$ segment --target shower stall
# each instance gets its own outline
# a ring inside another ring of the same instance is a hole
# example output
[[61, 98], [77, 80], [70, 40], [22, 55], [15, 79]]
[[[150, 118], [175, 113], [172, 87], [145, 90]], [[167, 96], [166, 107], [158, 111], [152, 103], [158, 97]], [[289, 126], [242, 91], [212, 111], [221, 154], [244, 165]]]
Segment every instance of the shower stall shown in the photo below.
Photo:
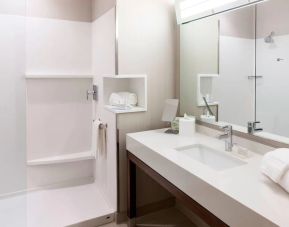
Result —
[[[0, 226], [15, 227], [51, 227], [70, 226], [84, 222], [90, 225], [97, 225], [113, 221], [116, 210], [116, 115], [104, 112], [103, 103], [90, 96], [93, 85], [101, 86], [101, 75], [106, 74], [115, 75], [115, 64], [114, 60], [115, 49], [103, 49], [115, 42], [115, 22], [116, 12], [115, 1], [85, 0], [72, 1], [68, 0], [2, 0], [0, 4], [0, 56], [1, 60], [0, 69], [0, 119], [1, 123], [0, 132], [1, 139], [0, 148]], [[101, 136], [100, 124], [108, 125], [105, 146], [108, 151], [98, 152], [98, 136]], [[101, 61], [105, 61], [107, 66], [100, 68]], [[98, 38], [104, 33], [105, 39]]]

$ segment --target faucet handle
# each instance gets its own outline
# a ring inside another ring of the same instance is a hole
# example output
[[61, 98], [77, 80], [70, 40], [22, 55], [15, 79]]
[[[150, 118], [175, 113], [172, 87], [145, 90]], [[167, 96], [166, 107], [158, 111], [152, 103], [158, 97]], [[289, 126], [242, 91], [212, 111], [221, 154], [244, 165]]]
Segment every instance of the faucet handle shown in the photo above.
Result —
[[263, 129], [261, 128], [256, 128], [256, 124], [262, 123], [258, 121], [256, 122], [255, 123], [255, 127], [254, 131], [263, 131]]
[[256, 125], [262, 123], [259, 121], [255, 121], [251, 122], [248, 122], [248, 133], [252, 134], [257, 131], [263, 131], [263, 129], [261, 128], [256, 128]]
[[226, 125], [224, 126], [220, 126], [220, 129], [227, 131], [232, 131], [232, 126], [230, 125]]

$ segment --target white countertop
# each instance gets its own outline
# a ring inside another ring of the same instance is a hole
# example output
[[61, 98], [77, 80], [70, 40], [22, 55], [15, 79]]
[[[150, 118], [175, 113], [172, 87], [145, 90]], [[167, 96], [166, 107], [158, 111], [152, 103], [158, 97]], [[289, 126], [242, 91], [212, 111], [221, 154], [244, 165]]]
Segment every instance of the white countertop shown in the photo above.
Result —
[[[188, 157], [175, 149], [181, 147], [196, 144], [202, 144], [225, 153], [224, 148], [224, 142], [211, 137], [196, 133], [194, 137], [184, 137], [177, 135], [164, 134], [164, 130], [154, 130], [150, 131], [128, 134], [127, 137], [127, 149], [152, 168], [195, 200], [230, 226], [254, 227], [261, 226], [280, 226], [289, 227], [289, 194], [276, 184], [275, 184], [260, 172], [260, 167], [262, 156], [252, 152], [250, 157], [245, 159], [239, 159], [247, 163], [244, 165], [220, 171], [213, 170], [208, 166]], [[227, 152], [226, 155], [234, 155]]]

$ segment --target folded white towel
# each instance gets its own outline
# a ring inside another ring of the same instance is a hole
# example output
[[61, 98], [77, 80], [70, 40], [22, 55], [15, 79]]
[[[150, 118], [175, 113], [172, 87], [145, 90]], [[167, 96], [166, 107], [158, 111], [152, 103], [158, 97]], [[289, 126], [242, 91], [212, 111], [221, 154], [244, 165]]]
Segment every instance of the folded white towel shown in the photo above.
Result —
[[277, 149], [271, 152], [269, 152], [265, 155], [263, 159], [261, 168], [263, 173], [266, 175], [275, 182], [279, 184], [283, 181], [284, 176], [286, 175], [289, 170], [289, 149], [281, 148], [283, 149]]
[[120, 92], [116, 93], [112, 93], [110, 96], [109, 101], [110, 105], [115, 106], [120, 106], [118, 107], [125, 106], [136, 106], [138, 101], [137, 95], [133, 93], [125, 92]]

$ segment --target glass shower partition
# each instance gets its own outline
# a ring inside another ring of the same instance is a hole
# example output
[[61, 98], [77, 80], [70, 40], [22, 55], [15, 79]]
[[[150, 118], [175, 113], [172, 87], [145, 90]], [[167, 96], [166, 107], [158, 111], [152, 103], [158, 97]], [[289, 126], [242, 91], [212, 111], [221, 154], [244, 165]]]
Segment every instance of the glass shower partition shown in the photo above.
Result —
[[288, 98], [289, 94], [288, 87], [289, 82], [288, 77], [289, 67], [288, 63], [289, 55], [289, 30], [287, 24], [287, 20], [289, 13], [289, 1], [279, 0], [270, 0], [258, 5], [257, 8], [257, 42], [256, 50], [257, 60], [256, 64], [257, 68], [257, 103], [256, 108], [257, 120], [261, 122], [261, 126], [265, 131], [260, 135], [288, 143], [289, 132], [288, 107]]

